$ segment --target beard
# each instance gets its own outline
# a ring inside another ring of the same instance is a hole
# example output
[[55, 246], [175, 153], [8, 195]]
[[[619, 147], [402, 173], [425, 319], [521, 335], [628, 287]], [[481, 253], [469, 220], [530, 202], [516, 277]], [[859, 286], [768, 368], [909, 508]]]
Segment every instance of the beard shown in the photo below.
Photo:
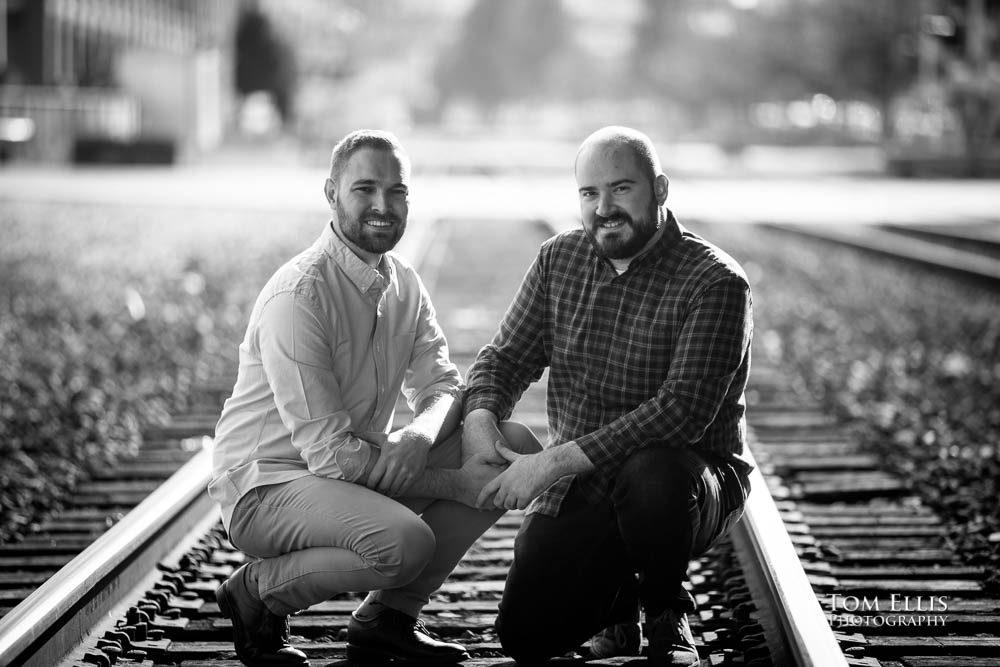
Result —
[[[394, 248], [402, 237], [406, 227], [406, 222], [402, 220], [396, 215], [390, 212], [379, 214], [367, 212], [355, 218], [350, 217], [338, 201], [336, 205], [336, 211], [342, 232], [347, 239], [363, 250], [373, 253], [382, 254]], [[368, 224], [372, 222], [390, 223], [388, 226], [376, 227]]]
[[[637, 220], [623, 210], [607, 217], [595, 214], [590, 225], [584, 223], [584, 229], [598, 254], [608, 259], [625, 259], [633, 257], [641, 251], [658, 230], [660, 223], [659, 206], [654, 202], [643, 217]], [[619, 227], [609, 229], [601, 227], [607, 223], [622, 223]]]

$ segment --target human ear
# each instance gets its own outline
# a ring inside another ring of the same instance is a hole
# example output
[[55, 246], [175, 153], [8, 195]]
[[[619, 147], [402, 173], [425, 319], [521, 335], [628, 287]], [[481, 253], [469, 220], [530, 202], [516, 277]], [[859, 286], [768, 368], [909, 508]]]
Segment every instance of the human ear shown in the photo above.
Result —
[[664, 174], [659, 174], [654, 181], [654, 192], [658, 205], [663, 205], [667, 198], [669, 187], [669, 181]]
[[332, 179], [328, 177], [325, 181], [324, 186], [324, 194], [328, 202], [328, 203], [332, 205], [336, 203], [336, 188], [335, 184]]

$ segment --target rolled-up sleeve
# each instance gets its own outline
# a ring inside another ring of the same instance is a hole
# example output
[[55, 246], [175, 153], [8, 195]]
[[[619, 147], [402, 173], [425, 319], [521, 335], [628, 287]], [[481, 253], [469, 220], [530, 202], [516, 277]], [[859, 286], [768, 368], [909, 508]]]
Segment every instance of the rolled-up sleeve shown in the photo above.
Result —
[[288, 292], [274, 295], [263, 308], [257, 332], [261, 360], [280, 418], [291, 435], [291, 441], [312, 473], [319, 476], [359, 483], [364, 481], [377, 456], [376, 447], [352, 433], [350, 416], [344, 406], [342, 390], [335, 374], [329, 342], [331, 338], [318, 314], [318, 308], [307, 293]]
[[451, 362], [446, 338], [436, 318], [436, 313], [425, 287], [414, 274], [419, 290], [419, 307], [416, 319], [414, 340], [409, 365], [405, 373], [402, 388], [403, 393], [411, 409], [416, 410], [426, 399], [435, 394], [443, 393], [458, 396], [462, 387], [462, 379], [456, 365]]

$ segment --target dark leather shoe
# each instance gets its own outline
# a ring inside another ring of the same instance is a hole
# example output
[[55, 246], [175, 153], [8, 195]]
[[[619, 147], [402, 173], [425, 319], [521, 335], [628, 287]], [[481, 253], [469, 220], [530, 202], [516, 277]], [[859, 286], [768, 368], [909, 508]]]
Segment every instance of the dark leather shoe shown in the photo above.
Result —
[[246, 667], [302, 667], [309, 665], [306, 654], [290, 646], [287, 617], [278, 616], [270, 612], [262, 602], [252, 597], [247, 589], [244, 577], [246, 566], [242, 566], [216, 590], [216, 598], [222, 615], [232, 621], [236, 654]]
[[684, 613], [668, 609], [656, 617], [647, 618], [648, 662], [652, 667], [698, 667], [700, 662], [688, 621]]
[[418, 620], [394, 609], [386, 608], [371, 620], [361, 621], [352, 614], [348, 627], [347, 658], [353, 662], [363, 664], [382, 664], [392, 661], [415, 663], [442, 663], [457, 662], [470, 658], [465, 649], [460, 644], [444, 642], [434, 638]]

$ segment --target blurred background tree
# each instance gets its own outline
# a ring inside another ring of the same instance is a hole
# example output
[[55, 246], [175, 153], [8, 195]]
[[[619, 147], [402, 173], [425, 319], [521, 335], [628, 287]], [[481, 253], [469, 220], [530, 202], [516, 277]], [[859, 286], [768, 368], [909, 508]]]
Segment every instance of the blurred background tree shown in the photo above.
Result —
[[292, 115], [296, 78], [296, 65], [293, 51], [275, 29], [270, 18], [259, 7], [247, 7], [239, 15], [235, 32], [235, 86], [238, 93], [244, 96], [257, 92], [270, 93], [274, 104], [283, 121], [287, 123]]
[[935, 22], [924, 20], [924, 31], [936, 36], [936, 61], [943, 69], [943, 84], [947, 101], [956, 111], [961, 124], [967, 160], [966, 171], [969, 176], [981, 176], [986, 168], [985, 162], [990, 155], [991, 145], [995, 145], [1000, 127], [1000, 3], [996, 0], [951, 0], [944, 5], [945, 14], [934, 16]]
[[439, 106], [445, 106], [455, 99], [469, 99], [480, 107], [487, 116], [492, 116], [502, 103], [531, 97], [565, 93], [565, 87], [556, 78], [555, 63], [569, 43], [570, 27], [561, 0], [476, 0], [460, 25], [458, 40], [441, 52], [434, 71], [434, 80], [439, 96]]
[[[6, 39], [0, 46], [0, 99], [11, 114], [37, 120], [37, 148], [64, 153], [67, 142], [50, 141], [44, 133], [73, 131], [131, 142], [138, 135], [156, 136], [201, 152], [244, 134], [247, 105], [266, 93], [283, 120], [282, 139], [317, 145], [360, 125], [451, 134], [534, 135], [550, 140], [569, 140], [602, 123], [629, 123], [648, 128], [663, 140], [719, 145], [733, 154], [749, 144], [882, 146], [897, 163], [965, 160], [971, 175], [1000, 160], [1000, 0], [617, 0], [476, 0], [216, 0], [209, 2], [151, 0], [149, 5], [102, 0], [79, 4], [41, 0], [6, 3]], [[77, 108], [60, 103], [62, 119], [41, 118], [71, 91], [79, 91]], [[113, 28], [131, 37], [115, 41], [94, 27], [110, 17]], [[79, 118], [102, 117], [101, 122], [81, 129]], [[66, 27], [57, 34], [45, 27], [50, 19]], [[165, 82], [188, 95], [167, 96]]]
[[800, 20], [800, 13], [793, 7], [770, 13], [722, 0], [695, 3], [688, 0], [643, 0], [643, 18], [638, 24], [630, 61], [633, 84], [679, 104], [692, 128], [716, 136], [729, 150], [737, 150], [748, 137], [751, 105], [771, 98], [792, 99], [811, 90], [809, 79], [815, 75], [809, 59], [810, 42], [802, 38], [809, 25]]
[[908, 5], [914, 4], [908, 0], [840, 0], [835, 3], [820, 3], [815, 6], [816, 18], [826, 37], [829, 56], [822, 73], [822, 85], [827, 93], [836, 99], [860, 95], [876, 104], [881, 114], [883, 138], [889, 139], [893, 135], [892, 105], [895, 98], [914, 82], [917, 69], [917, 16]]

